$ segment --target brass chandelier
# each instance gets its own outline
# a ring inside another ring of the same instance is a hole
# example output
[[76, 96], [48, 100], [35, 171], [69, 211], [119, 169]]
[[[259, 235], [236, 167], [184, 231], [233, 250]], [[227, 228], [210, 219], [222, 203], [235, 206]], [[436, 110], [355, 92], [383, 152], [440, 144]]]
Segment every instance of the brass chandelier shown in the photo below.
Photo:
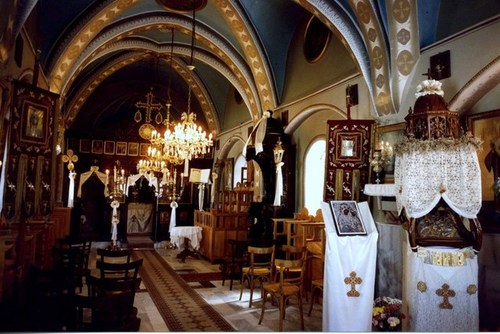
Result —
[[[150, 139], [151, 144], [148, 150], [147, 157], [139, 161], [137, 168], [140, 172], [165, 172], [169, 165], [179, 165], [188, 161], [208, 153], [213, 143], [211, 132], [207, 138], [207, 133], [202, 128], [196, 124], [196, 114], [191, 111], [191, 87], [189, 84], [187, 107], [187, 111], [182, 113], [180, 122], [174, 125], [170, 118], [170, 110], [172, 105], [171, 94], [171, 72], [169, 75], [166, 109], [167, 108], [166, 116], [163, 123], [167, 128], [162, 136], [156, 129], [152, 131]], [[193, 60], [195, 37], [195, 9], [193, 9], [193, 23], [190, 62], [188, 66], [189, 70], [194, 70]], [[172, 35], [170, 55], [170, 68], [173, 69], [173, 54], [174, 30], [172, 27]]]

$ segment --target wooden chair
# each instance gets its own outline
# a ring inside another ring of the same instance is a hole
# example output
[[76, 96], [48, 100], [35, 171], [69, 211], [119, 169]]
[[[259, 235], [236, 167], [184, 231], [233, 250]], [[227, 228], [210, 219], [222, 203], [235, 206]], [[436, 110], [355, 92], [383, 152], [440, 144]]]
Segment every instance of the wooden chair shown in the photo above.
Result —
[[250, 291], [249, 307], [253, 306], [252, 305], [253, 294], [255, 283], [255, 281], [259, 281], [261, 286], [261, 296], [262, 294], [262, 290], [263, 282], [272, 280], [275, 251], [275, 245], [268, 247], [261, 247], [249, 246], [248, 249], [249, 265], [242, 268], [242, 273], [240, 285], [240, 300], [242, 299], [244, 282], [248, 280]]
[[88, 267], [92, 243], [90, 240], [86, 240], [66, 238], [57, 239], [57, 244], [53, 253], [53, 267], [70, 266], [71, 264], [77, 285], [81, 293], [83, 285], [83, 279], [88, 275], [90, 271]]
[[56, 247], [52, 249], [53, 268], [51, 268], [68, 290], [75, 290], [77, 287], [81, 292], [83, 285], [83, 278], [87, 276], [90, 272], [88, 268], [88, 254], [86, 254], [82, 248], [64, 248]]
[[133, 306], [135, 299], [135, 294], [141, 282], [140, 278], [125, 280], [103, 279], [89, 276], [88, 285], [89, 296], [77, 295], [74, 296], [72, 306], [73, 316], [68, 326], [71, 331], [138, 331], [140, 327], [140, 323], [141, 319], [137, 317], [137, 308]]
[[130, 249], [109, 249], [99, 248], [95, 251], [97, 251], [97, 255], [99, 260], [103, 262], [122, 262], [129, 263], [131, 260], [132, 250]]
[[[279, 279], [279, 275], [281, 272], [281, 268], [278, 260], [291, 260], [295, 261], [298, 260], [306, 262], [306, 247], [299, 247], [289, 246], [283, 245], [280, 252], [275, 257], [275, 262], [274, 271], [273, 282], [277, 282]], [[287, 275], [290, 280], [293, 276], [298, 278], [302, 274], [303, 268], [301, 267], [296, 267], [287, 269]], [[303, 297], [303, 285], [301, 285], [301, 294]]]
[[90, 276], [87, 278], [88, 296], [79, 295], [75, 295], [72, 301], [72, 317], [68, 323], [68, 329], [72, 331], [138, 331], [140, 326], [140, 318], [137, 317], [137, 309], [134, 305], [135, 297], [136, 292], [139, 288], [141, 281], [139, 277], [122, 280]]
[[299, 309], [301, 325], [301, 329], [304, 330], [303, 308], [302, 301], [302, 291], [305, 268], [305, 254], [302, 258], [294, 260], [276, 259], [275, 262], [278, 273], [277, 274], [277, 281], [273, 282], [265, 282], [263, 285], [263, 300], [259, 324], [261, 324], [263, 320], [267, 301], [269, 295], [271, 300], [278, 300], [278, 305], [280, 313], [279, 320], [279, 331], [283, 331], [283, 321], [285, 318], [285, 313], [287, 304], [290, 298], [294, 296], [297, 300]]
[[140, 267], [142, 266], [143, 260], [142, 258], [137, 260], [128, 262], [121, 263], [105, 262], [98, 260], [96, 262], [96, 268], [99, 273], [99, 277], [103, 279], [125, 280], [136, 279], [138, 276]]

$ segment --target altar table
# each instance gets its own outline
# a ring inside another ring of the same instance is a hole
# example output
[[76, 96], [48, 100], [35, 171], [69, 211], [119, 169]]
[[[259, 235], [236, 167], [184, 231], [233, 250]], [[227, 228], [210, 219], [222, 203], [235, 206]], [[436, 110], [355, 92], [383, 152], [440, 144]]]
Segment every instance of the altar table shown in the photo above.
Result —
[[172, 227], [170, 231], [170, 241], [177, 247], [182, 250], [176, 257], [184, 261], [187, 256], [192, 256], [197, 257], [197, 252], [200, 247], [202, 236], [202, 228], [198, 226], [181, 226], [177, 227]]

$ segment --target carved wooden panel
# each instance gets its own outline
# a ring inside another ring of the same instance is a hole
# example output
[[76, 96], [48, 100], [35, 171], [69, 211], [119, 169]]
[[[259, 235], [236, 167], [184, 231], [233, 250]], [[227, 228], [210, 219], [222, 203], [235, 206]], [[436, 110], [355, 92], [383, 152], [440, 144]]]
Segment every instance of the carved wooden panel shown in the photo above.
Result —
[[368, 179], [370, 165], [369, 160], [371, 143], [372, 129], [374, 121], [370, 120], [328, 120], [327, 139], [327, 161], [325, 175], [324, 201], [337, 200], [354, 200], [358, 201], [366, 199], [361, 191]]

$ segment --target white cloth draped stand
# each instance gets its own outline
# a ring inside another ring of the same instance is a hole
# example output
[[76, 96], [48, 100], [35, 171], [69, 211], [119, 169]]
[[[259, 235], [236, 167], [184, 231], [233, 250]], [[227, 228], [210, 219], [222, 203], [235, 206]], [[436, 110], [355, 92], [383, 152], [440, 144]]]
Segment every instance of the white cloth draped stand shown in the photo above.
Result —
[[198, 226], [180, 226], [171, 228], [170, 233], [170, 240], [175, 246], [181, 250], [185, 249], [185, 239], [188, 239], [190, 246], [195, 250], [199, 250], [200, 244], [202, 237], [202, 228]]
[[[336, 230], [331, 211], [328, 203], [322, 202], [321, 206], [325, 223], [326, 233], [326, 245], [324, 270], [323, 331], [333, 332], [346, 331], [371, 331], [372, 325], [372, 315], [374, 292], [378, 234], [367, 202], [358, 203], [359, 212], [367, 230], [367, 236], [338, 236]], [[345, 281], [355, 273], [355, 277], [362, 279], [354, 287], [359, 293], [359, 297], [351, 297], [347, 294], [353, 287]]]
[[[411, 250], [408, 238], [406, 244], [406, 254], [404, 258], [403, 301], [407, 318], [404, 330], [420, 332], [435, 331], [449, 331], [458, 332], [479, 330], [478, 287], [478, 267], [477, 258], [472, 247], [461, 249], [441, 246], [423, 247], [417, 245], [416, 252]], [[463, 217], [471, 219], [475, 218], [481, 207], [481, 174], [475, 146], [469, 143], [457, 143], [448, 147], [441, 145], [431, 149], [423, 149], [428, 142], [420, 142], [419, 144], [396, 155], [395, 172], [396, 201], [399, 214], [404, 211], [408, 218], [420, 218], [429, 213], [442, 198], [453, 211]], [[443, 293], [448, 295], [447, 299], [450, 305], [446, 305]]]
[[[406, 266], [402, 300], [407, 301], [404, 314], [410, 315], [406, 331], [413, 332], [460, 332], [479, 331], [478, 283], [478, 263], [472, 247], [463, 249], [440, 247], [419, 247], [418, 252], [413, 252], [407, 243], [406, 252]], [[440, 307], [444, 300], [443, 296], [437, 295], [444, 284], [449, 285], [450, 296], [448, 300], [452, 308], [444, 308]], [[446, 257], [464, 259], [456, 261], [445, 261]], [[438, 264], [427, 263], [433, 262]]]

